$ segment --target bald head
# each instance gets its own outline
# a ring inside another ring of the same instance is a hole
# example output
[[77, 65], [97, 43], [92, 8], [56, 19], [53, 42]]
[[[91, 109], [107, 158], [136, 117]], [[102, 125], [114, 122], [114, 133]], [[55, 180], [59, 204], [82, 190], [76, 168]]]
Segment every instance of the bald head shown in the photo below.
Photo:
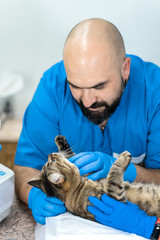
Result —
[[105, 50], [110, 49], [112, 50], [112, 54], [116, 56], [116, 59], [123, 60], [125, 56], [125, 48], [123, 39], [120, 33], [116, 27], [111, 23], [105, 20], [101, 19], [90, 19], [79, 23], [71, 30], [66, 40], [64, 47], [64, 56], [65, 58], [65, 53], [73, 50], [75, 54], [77, 53], [76, 49], [78, 48], [79, 52], [81, 51], [86, 53], [91, 50], [93, 52], [97, 50], [100, 51], [100, 49], [107, 49]]

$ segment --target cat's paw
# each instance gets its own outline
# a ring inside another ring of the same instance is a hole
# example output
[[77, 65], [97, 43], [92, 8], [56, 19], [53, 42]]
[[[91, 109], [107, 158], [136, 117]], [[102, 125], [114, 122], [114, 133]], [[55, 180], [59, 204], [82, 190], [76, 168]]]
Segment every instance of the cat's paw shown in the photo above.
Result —
[[58, 147], [62, 147], [66, 145], [67, 143], [66, 138], [64, 136], [60, 135], [59, 135], [55, 137], [55, 142]]
[[125, 151], [120, 154], [121, 155], [126, 158], [131, 158], [131, 154], [127, 151]]
[[130, 153], [127, 151], [125, 151], [121, 153], [118, 158], [121, 162], [122, 164], [127, 165], [130, 163], [131, 159], [132, 158]]

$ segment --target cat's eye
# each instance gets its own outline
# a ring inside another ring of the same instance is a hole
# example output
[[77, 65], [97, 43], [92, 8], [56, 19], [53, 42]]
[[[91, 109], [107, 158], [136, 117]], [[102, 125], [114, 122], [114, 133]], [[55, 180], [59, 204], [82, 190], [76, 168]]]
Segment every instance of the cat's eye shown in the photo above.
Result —
[[48, 158], [48, 164], [50, 164], [54, 162], [55, 162], [56, 158], [55, 159], [54, 155], [50, 154]]
[[53, 163], [54, 162], [57, 160], [54, 158], [51, 159]]

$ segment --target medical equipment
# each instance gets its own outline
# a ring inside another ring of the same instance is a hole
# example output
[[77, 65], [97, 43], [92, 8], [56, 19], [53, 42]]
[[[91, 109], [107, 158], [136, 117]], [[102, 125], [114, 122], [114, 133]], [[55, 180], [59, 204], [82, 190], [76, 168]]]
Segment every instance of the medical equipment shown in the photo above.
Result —
[[[13, 203], [14, 199], [14, 172], [5, 166], [1, 164], [0, 165], [0, 222], [6, 217], [8, 216], [11, 210], [11, 207]], [[1, 145], [0, 148], [1, 150]]]

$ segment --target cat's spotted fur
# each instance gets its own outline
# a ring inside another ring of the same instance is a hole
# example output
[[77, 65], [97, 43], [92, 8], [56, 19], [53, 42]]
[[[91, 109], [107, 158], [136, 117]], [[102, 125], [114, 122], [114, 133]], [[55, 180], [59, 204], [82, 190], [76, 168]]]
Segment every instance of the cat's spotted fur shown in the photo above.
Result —
[[[60, 153], [55, 153], [50, 154], [48, 158], [48, 162], [43, 167], [41, 172], [40, 179], [29, 181], [30, 184], [40, 188], [49, 196], [54, 196], [62, 200], [69, 211], [75, 214], [88, 219], [94, 220], [94, 216], [89, 212], [87, 210], [87, 205], [91, 204], [88, 200], [88, 196], [95, 196], [100, 199], [101, 195], [105, 193], [111, 197], [116, 199], [125, 203], [127, 199], [131, 202], [136, 204], [149, 215], [154, 216], [160, 217], [160, 186], [155, 185], [151, 184], [133, 183], [123, 182], [123, 176], [124, 172], [129, 164], [131, 159], [131, 154], [126, 151], [119, 155], [119, 156], [115, 162], [112, 166], [109, 173], [107, 177], [98, 181], [94, 181], [90, 180], [86, 177], [80, 176], [78, 168], [73, 164], [66, 159], [76, 154], [71, 150], [71, 149], [66, 140], [63, 136], [57, 136], [55, 141], [59, 149]], [[61, 153], [65, 151], [65, 157]]]

